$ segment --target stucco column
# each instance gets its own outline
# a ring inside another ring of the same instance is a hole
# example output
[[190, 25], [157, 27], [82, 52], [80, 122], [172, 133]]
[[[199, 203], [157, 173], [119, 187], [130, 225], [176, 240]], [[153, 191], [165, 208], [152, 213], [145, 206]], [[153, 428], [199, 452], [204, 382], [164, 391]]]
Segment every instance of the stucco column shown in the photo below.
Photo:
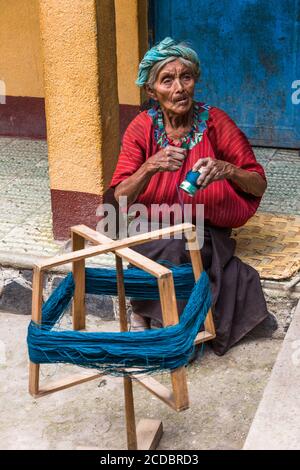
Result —
[[53, 218], [53, 227], [55, 238], [64, 240], [70, 236], [69, 227], [82, 222], [94, 229], [98, 221], [96, 210], [102, 200], [104, 192], [110, 180], [119, 152], [119, 112], [118, 101], [114, 1], [108, 0], [40, 0], [40, 24], [43, 49], [45, 98], [50, 182]]
[[139, 63], [148, 48], [148, 0], [115, 0], [116, 16], [117, 43], [118, 71], [119, 82], [118, 84], [120, 108], [120, 115], [121, 133], [122, 135], [129, 123], [139, 112], [141, 103], [145, 100], [146, 96], [140, 88], [135, 85], [135, 81], [137, 77]]

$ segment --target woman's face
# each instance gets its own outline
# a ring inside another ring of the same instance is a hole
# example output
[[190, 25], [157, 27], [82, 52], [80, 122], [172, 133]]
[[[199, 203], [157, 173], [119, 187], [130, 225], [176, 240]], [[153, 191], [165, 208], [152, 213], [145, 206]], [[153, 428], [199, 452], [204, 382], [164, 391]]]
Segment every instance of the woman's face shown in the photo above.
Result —
[[192, 108], [195, 84], [195, 79], [190, 68], [185, 65], [178, 60], [171, 61], [173, 62], [168, 63], [161, 69], [155, 82], [153, 91], [148, 89], [148, 94], [154, 99], [158, 101], [163, 109], [169, 112], [179, 115], [184, 115]]

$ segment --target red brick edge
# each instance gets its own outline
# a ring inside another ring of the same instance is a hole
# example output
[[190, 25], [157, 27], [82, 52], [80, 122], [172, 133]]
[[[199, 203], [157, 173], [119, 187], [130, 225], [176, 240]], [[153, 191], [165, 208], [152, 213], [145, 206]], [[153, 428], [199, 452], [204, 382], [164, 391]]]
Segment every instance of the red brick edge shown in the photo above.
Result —
[[53, 190], [52, 188], [51, 193], [52, 214], [53, 222], [53, 230], [54, 238], [58, 240], [66, 240], [70, 238], [70, 227], [74, 225], [84, 224], [93, 229], [95, 229], [101, 217], [96, 215], [97, 208], [103, 202], [103, 197], [99, 195], [73, 191]]

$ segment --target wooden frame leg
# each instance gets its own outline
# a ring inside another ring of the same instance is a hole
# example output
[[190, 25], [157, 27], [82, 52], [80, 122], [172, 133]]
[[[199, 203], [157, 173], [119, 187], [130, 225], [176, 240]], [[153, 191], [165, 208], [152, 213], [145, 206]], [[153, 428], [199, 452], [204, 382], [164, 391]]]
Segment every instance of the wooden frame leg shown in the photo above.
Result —
[[[185, 236], [187, 240], [189, 248], [190, 257], [191, 257], [192, 264], [195, 280], [196, 281], [198, 280], [203, 270], [203, 265], [199, 246], [195, 226], [193, 229], [185, 232]], [[213, 335], [208, 339], [213, 339], [216, 335], [214, 323], [211, 308], [210, 308], [207, 315], [204, 323], [205, 327], [205, 331]]]
[[[123, 378], [124, 389], [125, 407], [126, 420], [127, 438], [127, 444], [128, 450], [137, 450], [137, 441], [134, 404], [133, 394], [132, 379], [128, 376]], [[118, 297], [119, 305], [119, 309], [120, 331], [128, 331], [126, 304], [122, 259], [115, 253], [116, 264], [117, 278]]]
[[[159, 287], [162, 315], [164, 326], [168, 326], [177, 324], [179, 320], [177, 306], [173, 276], [171, 272], [168, 276], [158, 279], [158, 285]], [[181, 411], [187, 409], [189, 405], [188, 391], [185, 366], [171, 372], [171, 379], [176, 410]]]
[[137, 428], [137, 442], [138, 450], [155, 450], [159, 443], [163, 433], [163, 425], [160, 420], [148, 419], [143, 419], [139, 421]]
[[[127, 444], [128, 450], [152, 450], [156, 448], [161, 438], [163, 431], [162, 421], [154, 420], [145, 419], [140, 421], [136, 428], [132, 378], [126, 375], [123, 380], [124, 386], [125, 408], [127, 436]], [[120, 331], [128, 331], [128, 327], [126, 307], [126, 302], [123, 271], [122, 258], [115, 253], [117, 276], [117, 280], [119, 309]]]
[[133, 391], [132, 379], [128, 376], [123, 378], [124, 391], [125, 405], [126, 425], [127, 435], [127, 446], [128, 450], [137, 450], [137, 436], [135, 418]]
[[[86, 324], [85, 313], [85, 259], [81, 259], [72, 263], [72, 270], [75, 284], [75, 288], [74, 295], [72, 302], [72, 311], [73, 329], [78, 330], [85, 329]], [[72, 231], [71, 233], [72, 239], [72, 251], [82, 250], [85, 246], [85, 239], [76, 233]]]
[[[42, 313], [42, 301], [43, 279], [43, 273], [38, 267], [34, 267], [33, 271], [32, 292], [32, 321], [39, 324], [41, 323]], [[29, 367], [29, 393], [34, 396], [37, 396], [39, 392], [39, 377], [40, 365], [30, 362]]]

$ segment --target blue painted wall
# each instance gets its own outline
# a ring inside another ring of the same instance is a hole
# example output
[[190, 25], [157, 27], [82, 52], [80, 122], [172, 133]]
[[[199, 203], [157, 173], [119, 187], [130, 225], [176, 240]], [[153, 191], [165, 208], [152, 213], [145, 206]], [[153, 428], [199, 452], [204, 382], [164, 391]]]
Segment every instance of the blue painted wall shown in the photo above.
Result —
[[245, 132], [252, 144], [293, 148], [300, 148], [300, 0], [150, 0], [150, 29], [153, 41], [158, 42], [166, 36], [188, 41], [198, 51], [202, 68], [202, 78], [197, 90], [197, 98], [225, 110]]

